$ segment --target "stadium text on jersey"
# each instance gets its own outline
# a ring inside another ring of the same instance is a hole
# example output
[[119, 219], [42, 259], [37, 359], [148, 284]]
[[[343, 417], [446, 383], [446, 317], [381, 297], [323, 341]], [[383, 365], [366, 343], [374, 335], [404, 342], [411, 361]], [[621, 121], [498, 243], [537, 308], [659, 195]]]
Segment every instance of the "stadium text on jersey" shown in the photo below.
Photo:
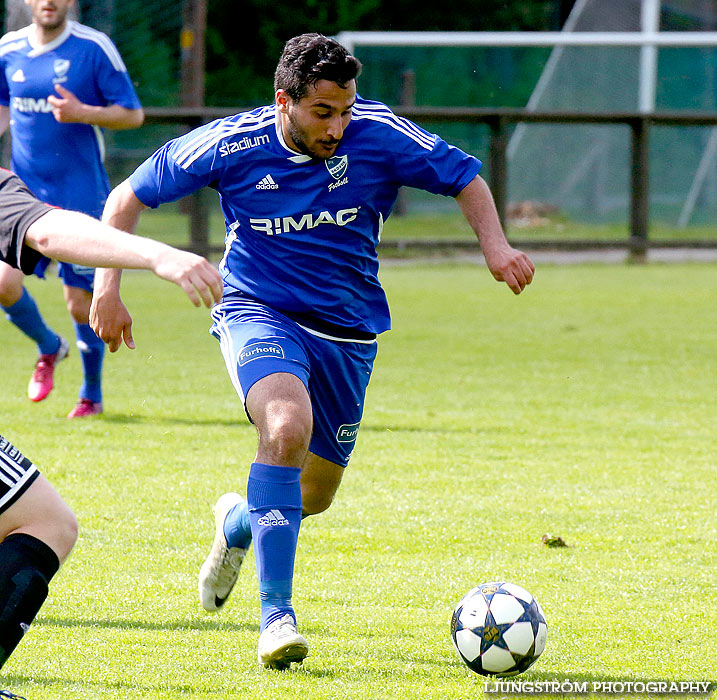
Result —
[[254, 138], [246, 137], [238, 141], [227, 143], [222, 143], [219, 148], [220, 156], [224, 157], [232, 153], [249, 149], [261, 145], [269, 143], [270, 140], [268, 135], [261, 135]]

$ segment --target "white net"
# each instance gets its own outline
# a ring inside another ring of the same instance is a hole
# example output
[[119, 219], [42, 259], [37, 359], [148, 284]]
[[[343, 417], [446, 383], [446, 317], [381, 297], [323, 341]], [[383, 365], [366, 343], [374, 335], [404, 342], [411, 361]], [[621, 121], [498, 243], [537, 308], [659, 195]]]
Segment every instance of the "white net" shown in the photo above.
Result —
[[[675, 110], [717, 112], [717, 47], [681, 45], [643, 48], [639, 45], [511, 45], [500, 36], [492, 45], [428, 45], [418, 37], [413, 45], [405, 39], [394, 45], [375, 36], [364, 42], [354, 36], [355, 52], [365, 65], [358, 88], [367, 96], [396, 105], [402, 101], [401, 79], [410, 76], [417, 106], [517, 107], [540, 111], [627, 112]], [[511, 203], [538, 202], [571, 218], [588, 223], [622, 223], [627, 231], [630, 201], [630, 128], [626, 125], [533, 124], [516, 125], [510, 137], [508, 197]], [[711, 224], [717, 214], [717, 131], [709, 127], [652, 127], [650, 138], [650, 220], [668, 225]], [[662, 32], [664, 37], [674, 33], [717, 31], [717, 2], [708, 0], [577, 0], [563, 32], [617, 33]], [[489, 131], [485, 126], [440, 123], [425, 126], [487, 160]], [[407, 200], [414, 209], [440, 209], [442, 203], [411, 192]]]
[[[596, 221], [626, 218], [629, 201], [629, 129], [625, 126], [567, 125], [528, 125], [517, 126], [509, 144], [510, 199], [537, 200], [549, 203], [577, 218]], [[594, 47], [566, 46], [554, 48], [528, 103], [529, 108], [542, 111], [562, 110], [600, 112], [640, 111], [641, 47]], [[662, 127], [653, 129], [651, 144], [651, 215], [668, 223], [703, 223], [713, 218], [715, 211], [715, 174], [713, 129]], [[659, 48], [654, 96], [654, 109], [677, 109], [714, 110], [717, 105], [715, 89], [715, 49], [681, 48]], [[565, 28], [574, 31], [641, 31], [642, 12], [641, 0], [585, 0], [577, 3]], [[660, 31], [713, 29], [717, 19], [713, 3], [700, 0], [684, 0], [661, 3]]]

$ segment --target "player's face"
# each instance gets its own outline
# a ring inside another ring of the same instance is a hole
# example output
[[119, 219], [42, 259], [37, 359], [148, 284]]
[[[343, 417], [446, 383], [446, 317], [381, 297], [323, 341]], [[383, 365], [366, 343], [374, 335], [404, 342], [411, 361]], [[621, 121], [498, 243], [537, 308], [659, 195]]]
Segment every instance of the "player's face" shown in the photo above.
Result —
[[47, 30], [53, 30], [64, 26], [69, 7], [73, 4], [74, 0], [25, 0], [25, 3], [30, 7], [32, 15], [33, 21], [37, 26]]
[[295, 103], [283, 90], [277, 91], [277, 103], [282, 121], [282, 131], [287, 144], [300, 152], [315, 158], [325, 160], [333, 156], [351, 119], [351, 112], [356, 96], [356, 83], [352, 80], [344, 89], [332, 81], [320, 80], [314, 87], [310, 87], [306, 95]]

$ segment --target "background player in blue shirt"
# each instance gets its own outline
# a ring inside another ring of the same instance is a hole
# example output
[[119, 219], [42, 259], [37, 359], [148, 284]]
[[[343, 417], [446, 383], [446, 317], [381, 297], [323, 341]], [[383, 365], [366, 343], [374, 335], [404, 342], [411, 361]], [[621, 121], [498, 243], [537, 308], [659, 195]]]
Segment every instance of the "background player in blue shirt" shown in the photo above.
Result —
[[[74, 0], [26, 0], [32, 11], [33, 24], [0, 39], [0, 134], [10, 125], [12, 136], [12, 168], [38, 198], [50, 204], [100, 218], [110, 186], [103, 164], [104, 146], [101, 128], [126, 129], [141, 126], [144, 116], [138, 98], [117, 49], [106, 35], [67, 19], [67, 13]], [[23, 273], [0, 263], [0, 303], [10, 321], [38, 344], [39, 358], [28, 388], [29, 399], [42, 401], [52, 389], [55, 365], [67, 355], [70, 345], [45, 323], [34, 301], [23, 285]], [[88, 324], [94, 271], [84, 266], [59, 263], [59, 274], [63, 280], [66, 303], [74, 323], [76, 337], [82, 360], [84, 380], [79, 392], [79, 401], [68, 417], [82, 417], [103, 412], [101, 377], [104, 347]], [[48, 261], [43, 261], [36, 273], [42, 275]]]
[[[114, 230], [83, 214], [50, 207], [35, 198], [15, 174], [0, 169], [0, 261], [30, 274], [43, 255], [84, 265], [112, 265], [150, 269], [162, 278], [179, 284], [197, 307], [203, 301], [207, 307], [221, 298], [221, 279], [216, 269], [203, 258], [142, 237], [136, 237]], [[46, 598], [50, 581], [73, 547], [77, 537], [77, 522], [73, 513], [47, 479], [40, 474], [35, 465], [0, 434], [0, 668], [19, 642]]]
[[[199, 599], [206, 610], [220, 609], [232, 589], [248, 546], [254, 541], [261, 601], [259, 663], [281, 669], [306, 657], [309, 643], [297, 630], [291, 598], [295, 554], [301, 517], [325, 511], [331, 504], [356, 441], [367, 386], [376, 353], [376, 336], [390, 327], [388, 305], [379, 281], [377, 247], [381, 231], [403, 184], [454, 197], [479, 238], [488, 267], [518, 295], [533, 278], [534, 266], [528, 257], [507, 244], [488, 187], [478, 174], [481, 162], [390, 111], [385, 105], [361, 99], [355, 92], [361, 64], [336, 42], [319, 34], [305, 34], [287, 42], [275, 74], [275, 104], [214, 122], [163, 146], [110, 194], [103, 220], [131, 232], [142, 210], [180, 197], [205, 185], [217, 189], [227, 225], [226, 249], [220, 268], [224, 281], [224, 300], [212, 310], [214, 335], [219, 339], [229, 375], [258, 434], [258, 450], [249, 472], [246, 500], [237, 494], [224, 494], [215, 505], [215, 541], [199, 575]], [[119, 273], [99, 270], [91, 315], [93, 327], [114, 352], [124, 342], [132, 348], [131, 319], [119, 298]]]

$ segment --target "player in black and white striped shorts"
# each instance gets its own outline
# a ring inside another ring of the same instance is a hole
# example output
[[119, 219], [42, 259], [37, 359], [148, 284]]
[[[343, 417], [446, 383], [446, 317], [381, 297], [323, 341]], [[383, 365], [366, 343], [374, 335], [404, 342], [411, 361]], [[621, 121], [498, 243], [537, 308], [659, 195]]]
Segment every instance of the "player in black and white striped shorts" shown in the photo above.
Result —
[[[58, 570], [62, 561], [69, 555], [77, 536], [77, 523], [74, 515], [47, 480], [41, 475], [36, 466], [5, 438], [0, 434], [0, 537], [9, 532], [0, 543], [0, 558], [2, 562], [2, 574], [0, 578], [0, 667], [20, 640], [47, 596], [49, 582]], [[40, 506], [44, 522], [27, 516]], [[56, 528], [55, 533], [48, 533], [47, 528]]]
[[28, 459], [4, 437], [0, 434], [0, 514], [23, 494], [38, 476], [39, 472], [33, 463]]

